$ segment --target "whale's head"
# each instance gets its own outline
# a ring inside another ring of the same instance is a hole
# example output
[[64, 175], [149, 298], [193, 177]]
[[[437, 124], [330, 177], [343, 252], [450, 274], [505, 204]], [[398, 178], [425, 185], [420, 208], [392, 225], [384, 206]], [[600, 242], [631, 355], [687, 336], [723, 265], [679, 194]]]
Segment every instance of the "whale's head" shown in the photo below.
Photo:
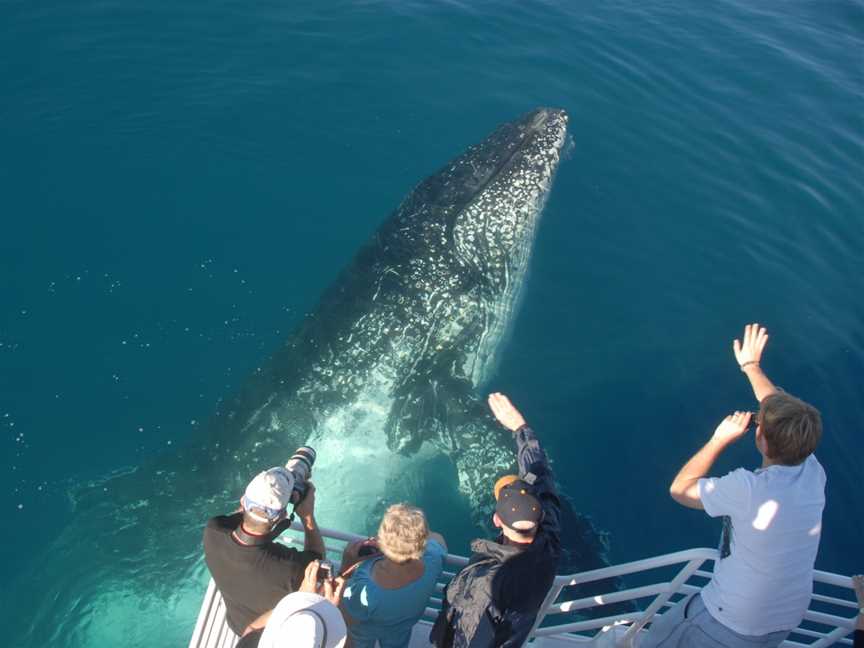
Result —
[[561, 150], [566, 140], [567, 114], [561, 109], [538, 109], [500, 127], [482, 142], [467, 151], [449, 166], [454, 175], [448, 180], [461, 188], [466, 202], [453, 210], [449, 227], [452, 256], [469, 291], [464, 293], [463, 310], [465, 328], [480, 330], [475, 352], [464, 356], [463, 372], [475, 386], [485, 382], [494, 372], [498, 347], [509, 328], [521, 293], [538, 222], [560, 160]]
[[524, 273], [534, 238], [537, 223], [559, 162], [562, 147], [566, 139], [567, 115], [563, 110], [543, 108], [533, 111], [514, 121], [502, 125], [481, 143], [471, 148], [451, 165], [459, 176], [467, 201], [461, 209], [454, 210], [451, 233], [456, 259], [474, 272], [491, 293], [500, 297], [512, 292]]

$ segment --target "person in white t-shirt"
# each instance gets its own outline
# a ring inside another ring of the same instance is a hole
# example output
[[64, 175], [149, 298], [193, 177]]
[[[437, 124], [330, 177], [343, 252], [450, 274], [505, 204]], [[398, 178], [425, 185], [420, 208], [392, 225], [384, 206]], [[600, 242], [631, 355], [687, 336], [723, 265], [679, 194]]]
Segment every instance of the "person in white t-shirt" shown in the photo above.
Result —
[[[750, 382], [760, 406], [757, 414], [739, 411], [725, 418], [706, 445], [683, 466], [670, 487], [671, 497], [688, 508], [703, 509], [711, 517], [725, 516], [731, 523], [729, 554], [716, 562], [712, 580], [698, 593], [678, 603], [654, 622], [638, 644], [639, 648], [772, 648], [780, 645], [802, 619], [811, 599], [814, 566], [820, 538], [826, 475], [813, 453], [823, 433], [819, 410], [775, 387], [758, 365], [769, 336], [759, 324], [746, 325], [743, 340], [732, 343], [736, 360]], [[762, 457], [762, 467], [754, 471], [740, 468], [720, 478], [706, 477], [715, 461], [726, 448], [746, 434], [752, 421], [756, 425], [755, 444]]]

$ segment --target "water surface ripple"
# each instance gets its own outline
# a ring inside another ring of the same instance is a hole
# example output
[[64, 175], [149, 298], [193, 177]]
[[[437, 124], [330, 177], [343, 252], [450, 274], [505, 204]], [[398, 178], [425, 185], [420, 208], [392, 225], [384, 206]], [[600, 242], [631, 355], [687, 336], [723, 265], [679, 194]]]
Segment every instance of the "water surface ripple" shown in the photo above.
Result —
[[[818, 568], [859, 572], [864, 523], [860, 494], [864, 373], [864, 62], [864, 5], [855, 1], [771, 3], [480, 1], [234, 2], [107, 0], [0, 1], [0, 184], [3, 194], [0, 246], [0, 422], [5, 515], [0, 616], [15, 646], [183, 645], [191, 631], [206, 576], [194, 537], [203, 520], [166, 517], [148, 508], [155, 490], [176, 497], [187, 457], [217, 457], [205, 421], [284, 339], [356, 250], [413, 185], [496, 125], [538, 105], [562, 106], [571, 114], [572, 155], [562, 166], [541, 226], [521, 313], [492, 388], [510, 391], [544, 438], [565, 491], [608, 534], [613, 561], [716, 543], [717, 524], [670, 501], [665, 490], [674, 472], [729, 410], [756, 407], [731, 357], [731, 340], [748, 320], [766, 323], [772, 334], [765, 366], [783, 387], [815, 403], [824, 413], [825, 436], [818, 454], [830, 477]], [[456, 551], [465, 551], [472, 531], [446, 465], [435, 465], [442, 487], [417, 497]], [[716, 470], [757, 463], [750, 440], [724, 455]], [[234, 505], [221, 493], [213, 492], [214, 514]], [[155, 461], [163, 468], [151, 484], [139, 479]], [[243, 458], [214, 471], [238, 475]]]

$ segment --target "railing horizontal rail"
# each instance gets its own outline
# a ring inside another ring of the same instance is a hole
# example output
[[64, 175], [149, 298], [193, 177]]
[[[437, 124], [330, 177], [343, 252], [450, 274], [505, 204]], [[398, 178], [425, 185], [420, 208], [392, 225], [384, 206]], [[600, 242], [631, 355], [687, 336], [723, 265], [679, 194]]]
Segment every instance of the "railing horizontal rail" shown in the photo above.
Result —
[[814, 593], [811, 597], [811, 600], [834, 605], [856, 609], [858, 608], [858, 604], [853, 601]]
[[843, 628], [853, 629], [855, 624], [856, 618], [843, 617], [809, 610], [804, 615], [805, 620], [824, 625]]
[[833, 585], [844, 588], [852, 588], [852, 581], [851, 577], [823, 571], [819, 570], [814, 570], [814, 581]]
[[635, 612], [630, 614], [624, 613], [598, 618], [558, 625], [538, 628], [534, 631], [533, 636], [539, 637], [546, 636], [555, 636], [566, 633], [581, 632], [601, 628], [605, 626], [613, 625], [619, 621], [634, 621], [639, 619], [643, 614], [639, 612]]
[[826, 633], [807, 629], [799, 627], [795, 629], [791, 634], [796, 635], [806, 636], [814, 638], [821, 638], [826, 636]]
[[548, 610], [546, 614], [561, 614], [583, 609], [607, 605], [655, 595], [665, 591], [669, 587], [669, 582], [612, 592], [607, 594], [594, 595], [580, 599], [553, 604]]
[[[344, 532], [330, 528], [318, 527], [324, 537], [345, 541], [347, 544], [356, 540], [366, 539], [366, 536], [358, 534]], [[445, 564], [454, 566], [460, 568], [468, 563], [468, 559], [463, 556], [448, 553], [445, 557]], [[279, 538], [280, 541], [292, 544], [302, 544], [302, 540], [294, 536], [286, 536], [284, 535]], [[302, 522], [295, 520], [289, 528], [293, 531], [303, 533]], [[333, 552], [342, 551], [344, 547], [334, 547], [326, 546], [326, 539], [324, 544], [328, 550]], [[441, 575], [453, 576], [456, 572], [445, 572]]]
[[698, 548], [676, 552], [661, 556], [644, 559], [569, 575], [556, 576], [555, 583], [567, 586], [572, 586], [594, 581], [607, 579], [669, 566], [695, 559], [706, 560], [714, 560], [718, 555], [717, 549]]

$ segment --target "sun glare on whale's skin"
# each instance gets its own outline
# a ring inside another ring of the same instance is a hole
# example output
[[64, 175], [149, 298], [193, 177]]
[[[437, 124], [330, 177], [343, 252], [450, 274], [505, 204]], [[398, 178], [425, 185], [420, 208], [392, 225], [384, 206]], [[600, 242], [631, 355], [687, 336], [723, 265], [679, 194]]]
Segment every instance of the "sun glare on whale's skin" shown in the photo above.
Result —
[[[316, 353], [298, 388], [270, 400], [251, 417], [267, 424], [271, 435], [290, 428], [299, 410], [308, 412], [309, 429], [298, 428], [290, 435], [319, 449], [314, 475], [322, 524], [362, 532], [372, 529], [383, 506], [392, 499], [411, 499], [422, 484], [421, 466], [442, 449], [453, 457], [461, 488], [473, 509], [487, 495], [481, 483], [515, 464], [513, 451], [497, 440], [487, 445], [488, 424], [459, 421], [467, 399], [475, 400], [477, 387], [489, 378], [519, 300], [538, 223], [566, 138], [566, 113], [540, 109], [519, 120], [504, 125], [416, 187], [343, 274], [350, 287], [330, 292], [324, 297], [320, 325], [311, 326]], [[475, 522], [487, 513], [475, 510]], [[338, 326], [338, 334], [325, 334]]]

